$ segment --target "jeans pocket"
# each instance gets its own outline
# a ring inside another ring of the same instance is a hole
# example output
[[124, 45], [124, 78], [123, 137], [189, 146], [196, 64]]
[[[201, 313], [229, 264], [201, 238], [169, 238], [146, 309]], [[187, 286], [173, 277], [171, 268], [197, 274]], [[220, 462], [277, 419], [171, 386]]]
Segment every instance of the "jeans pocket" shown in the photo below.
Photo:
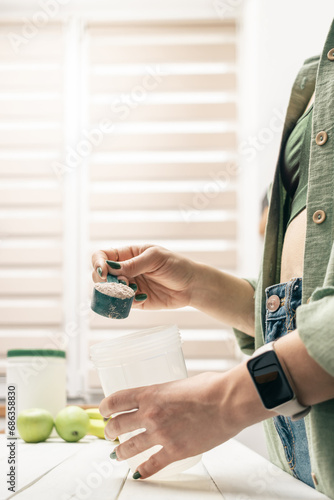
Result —
[[270, 317], [267, 313], [266, 318], [265, 340], [265, 344], [278, 339], [286, 334], [286, 321], [285, 317], [283, 318], [278, 319]]
[[282, 416], [278, 416], [273, 418], [275, 427], [283, 446], [286, 459], [290, 469], [296, 478], [295, 470], [296, 464], [295, 443], [295, 439], [289, 421], [286, 417]]

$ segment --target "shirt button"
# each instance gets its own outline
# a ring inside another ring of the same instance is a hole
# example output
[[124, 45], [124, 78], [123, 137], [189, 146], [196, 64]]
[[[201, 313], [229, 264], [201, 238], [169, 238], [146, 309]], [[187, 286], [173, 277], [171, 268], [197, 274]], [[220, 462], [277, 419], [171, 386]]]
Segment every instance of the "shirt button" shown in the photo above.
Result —
[[318, 483], [316, 476], [314, 472], [311, 472], [311, 476], [315, 487], [316, 485], [317, 487]]
[[328, 134], [324, 131], [320, 131], [316, 136], [316, 138], [315, 140], [317, 145], [321, 146], [325, 144], [327, 142], [328, 138]]
[[280, 299], [277, 295], [273, 295], [269, 297], [267, 301], [266, 306], [269, 311], [274, 312], [280, 307]]
[[320, 224], [325, 221], [326, 217], [326, 213], [322, 210], [317, 210], [313, 215], [313, 220], [316, 224]]
[[334, 61], [334, 48], [333, 48], [329, 50], [327, 54], [327, 58], [332, 61]]

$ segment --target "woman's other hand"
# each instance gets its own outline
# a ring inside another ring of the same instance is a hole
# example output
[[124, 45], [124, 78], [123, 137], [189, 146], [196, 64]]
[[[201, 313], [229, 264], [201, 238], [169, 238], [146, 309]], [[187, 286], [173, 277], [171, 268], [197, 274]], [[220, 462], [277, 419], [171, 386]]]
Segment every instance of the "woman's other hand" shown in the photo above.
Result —
[[105, 398], [100, 405], [100, 412], [105, 417], [116, 414], [106, 425], [105, 432], [107, 438], [114, 439], [118, 436], [139, 429], [146, 430], [128, 439], [114, 449], [113, 459], [126, 460], [156, 445], [163, 447], [143, 463], [138, 466], [136, 478], [147, 478], [173, 462], [205, 452], [233, 437], [245, 427], [273, 415], [273, 413], [265, 409], [252, 382], [244, 362], [229, 372], [223, 373], [205, 373], [182, 380], [133, 389], [129, 389], [117, 392]]

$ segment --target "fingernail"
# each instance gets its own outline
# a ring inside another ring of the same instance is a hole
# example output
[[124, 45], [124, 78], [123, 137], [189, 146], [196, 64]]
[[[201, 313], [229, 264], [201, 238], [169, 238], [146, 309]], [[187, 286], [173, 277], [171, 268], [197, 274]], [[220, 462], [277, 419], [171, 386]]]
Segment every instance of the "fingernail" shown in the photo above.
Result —
[[137, 471], [133, 474], [132, 478], [133, 476], [133, 479], [137, 479], [141, 478], [141, 474]]
[[128, 284], [123, 280], [119, 280], [119, 283], [126, 285]]
[[115, 451], [114, 451], [110, 454], [110, 458], [114, 460], [115, 459], [117, 459], [117, 456]]
[[102, 268], [100, 267], [97, 268], [97, 273], [98, 273], [101, 278], [102, 276]]
[[135, 296], [135, 300], [138, 301], [142, 301], [146, 300], [148, 296], [146, 296], [148, 295], [144, 293], [140, 293], [136, 295]]
[[131, 288], [135, 291], [139, 290], [138, 289], [138, 286], [134, 283], [130, 283], [129, 286]]
[[121, 265], [117, 262], [112, 261], [108, 260], [106, 260], [106, 263], [113, 269], [120, 269], [121, 267]]

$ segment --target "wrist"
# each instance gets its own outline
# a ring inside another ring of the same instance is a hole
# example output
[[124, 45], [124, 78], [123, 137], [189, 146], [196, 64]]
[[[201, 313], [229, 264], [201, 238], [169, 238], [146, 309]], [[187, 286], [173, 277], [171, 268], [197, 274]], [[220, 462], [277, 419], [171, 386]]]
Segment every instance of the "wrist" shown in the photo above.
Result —
[[189, 305], [194, 308], [199, 309], [203, 309], [203, 305], [206, 301], [207, 294], [210, 294], [210, 290], [213, 284], [213, 280], [211, 275], [213, 270], [215, 269], [203, 263], [193, 262], [193, 278], [191, 283], [190, 296], [190, 301]]
[[195, 262], [193, 265], [193, 278], [191, 284], [189, 305], [214, 317], [228, 325], [238, 329], [254, 337], [255, 322], [254, 315], [254, 289], [247, 281], [228, 273], [215, 268], [211, 266]]
[[246, 427], [262, 421], [276, 415], [273, 411], [267, 410], [264, 406], [256, 390], [247, 368], [246, 362], [243, 362], [225, 374], [226, 375], [224, 399], [222, 407], [222, 411], [226, 412], [226, 408], [229, 408], [228, 415], [231, 426], [235, 425], [238, 433]]

